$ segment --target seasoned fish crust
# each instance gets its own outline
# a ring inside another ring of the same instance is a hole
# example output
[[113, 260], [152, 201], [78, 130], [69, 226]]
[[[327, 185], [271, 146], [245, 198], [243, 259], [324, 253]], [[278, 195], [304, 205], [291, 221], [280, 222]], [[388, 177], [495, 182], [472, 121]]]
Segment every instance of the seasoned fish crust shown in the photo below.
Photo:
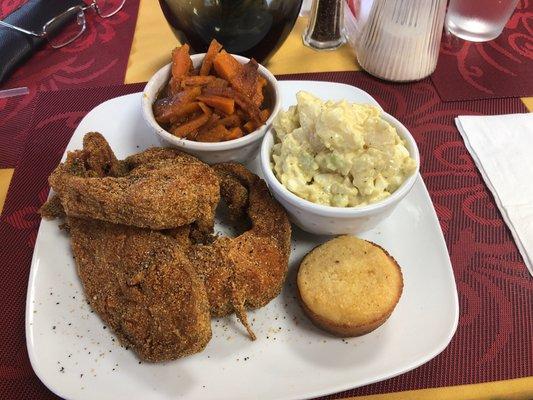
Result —
[[189, 163], [179, 158], [170, 158], [136, 166], [127, 175], [120, 177], [94, 177], [78, 176], [70, 172], [70, 167], [67, 163], [59, 165], [49, 178], [52, 189], [59, 195], [63, 208], [68, 216], [96, 219], [109, 222], [159, 230], [175, 228], [196, 222], [200, 228], [208, 231], [212, 229], [215, 209], [220, 197], [219, 192], [219, 184], [217, 176], [209, 166], [200, 162]]
[[222, 194], [233, 216], [241, 217], [247, 214], [252, 225], [250, 230], [235, 238], [219, 237], [208, 245], [194, 245], [190, 247], [189, 256], [196, 270], [205, 282], [212, 315], [221, 316], [235, 312], [248, 331], [251, 337], [255, 337], [248, 324], [245, 311], [246, 308], [256, 308], [264, 306], [279, 294], [286, 277], [290, 252], [291, 226], [285, 211], [271, 196], [264, 181], [239, 164], [233, 163], [225, 163], [212, 166], [219, 175], [222, 187], [231, 188], [230, 192], [222, 189]]
[[157, 232], [139, 228], [113, 224], [100, 221], [68, 218], [73, 253], [86, 296], [91, 306], [115, 333], [124, 345], [132, 348], [141, 359], [153, 362], [171, 360], [201, 351], [211, 338], [209, 306], [203, 282], [197, 275], [177, 240]]

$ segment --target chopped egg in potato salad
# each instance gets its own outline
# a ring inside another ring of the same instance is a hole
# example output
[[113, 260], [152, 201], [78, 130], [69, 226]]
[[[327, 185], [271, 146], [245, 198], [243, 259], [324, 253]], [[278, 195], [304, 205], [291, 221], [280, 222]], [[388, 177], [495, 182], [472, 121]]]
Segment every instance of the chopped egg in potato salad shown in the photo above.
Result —
[[389, 196], [416, 170], [416, 162], [411, 157], [401, 138], [394, 127], [382, 118], [380, 109], [371, 105], [350, 103], [346, 101], [324, 101], [306, 92], [302, 91], [297, 94], [297, 105], [279, 113], [273, 124], [276, 135], [276, 143], [273, 147], [272, 159], [274, 172], [282, 184], [290, 191], [302, 198], [318, 204], [340, 207], [349, 207], [365, 205], [376, 202]]

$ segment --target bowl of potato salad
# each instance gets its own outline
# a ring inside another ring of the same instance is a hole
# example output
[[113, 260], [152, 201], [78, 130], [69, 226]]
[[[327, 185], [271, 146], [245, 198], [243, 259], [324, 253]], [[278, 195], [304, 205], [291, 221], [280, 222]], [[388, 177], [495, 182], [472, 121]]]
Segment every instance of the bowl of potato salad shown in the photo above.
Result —
[[331, 234], [357, 233], [371, 229], [388, 216], [411, 189], [417, 179], [419, 167], [419, 152], [411, 133], [397, 120], [374, 105], [351, 103], [344, 101], [328, 101], [320, 99], [307, 92], [300, 91], [296, 96], [297, 104], [279, 112], [272, 127], [263, 140], [261, 151], [261, 166], [267, 183], [275, 198], [285, 207], [294, 223], [306, 231], [316, 234]]

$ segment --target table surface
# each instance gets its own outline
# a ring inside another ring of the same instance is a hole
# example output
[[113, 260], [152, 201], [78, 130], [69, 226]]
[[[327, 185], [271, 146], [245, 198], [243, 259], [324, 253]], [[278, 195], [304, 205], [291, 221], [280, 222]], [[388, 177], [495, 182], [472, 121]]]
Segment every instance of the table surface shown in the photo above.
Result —
[[[175, 37], [165, 20], [157, 3], [151, 0], [141, 0], [138, 17], [124, 81], [126, 83], [144, 82], [148, 80], [155, 71], [168, 62], [168, 55], [173, 47], [177, 44]], [[346, 45], [333, 52], [329, 52], [327, 57], [302, 45], [301, 36], [307, 22], [305, 18], [299, 18], [293, 30], [284, 44], [266, 66], [275, 74], [340, 71], [356, 71], [360, 69], [357, 63], [354, 51]], [[357, 399], [441, 399], [483, 399], [502, 398], [525, 399], [533, 397], [533, 377], [452, 387], [445, 387], [357, 397]], [[0, 169], [0, 212], [4, 203], [14, 169]], [[530, 112], [533, 112], [533, 97], [521, 98]], [[300, 62], [305, 58], [305, 63]]]

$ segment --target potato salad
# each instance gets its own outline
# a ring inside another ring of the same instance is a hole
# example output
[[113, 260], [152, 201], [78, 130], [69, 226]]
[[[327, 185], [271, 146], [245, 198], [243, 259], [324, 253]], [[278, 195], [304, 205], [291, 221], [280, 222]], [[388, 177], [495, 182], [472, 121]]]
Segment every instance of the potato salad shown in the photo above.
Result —
[[351, 207], [365, 205], [376, 202], [389, 196], [416, 170], [416, 162], [411, 157], [402, 139], [397, 133], [395, 127], [382, 118], [380, 109], [371, 105], [350, 103], [346, 101], [324, 101], [307, 92], [300, 91], [297, 95], [297, 105], [279, 113], [273, 124], [276, 135], [276, 143], [273, 147], [272, 166], [276, 176], [287, 189], [302, 198], [318, 204], [340, 207]]

